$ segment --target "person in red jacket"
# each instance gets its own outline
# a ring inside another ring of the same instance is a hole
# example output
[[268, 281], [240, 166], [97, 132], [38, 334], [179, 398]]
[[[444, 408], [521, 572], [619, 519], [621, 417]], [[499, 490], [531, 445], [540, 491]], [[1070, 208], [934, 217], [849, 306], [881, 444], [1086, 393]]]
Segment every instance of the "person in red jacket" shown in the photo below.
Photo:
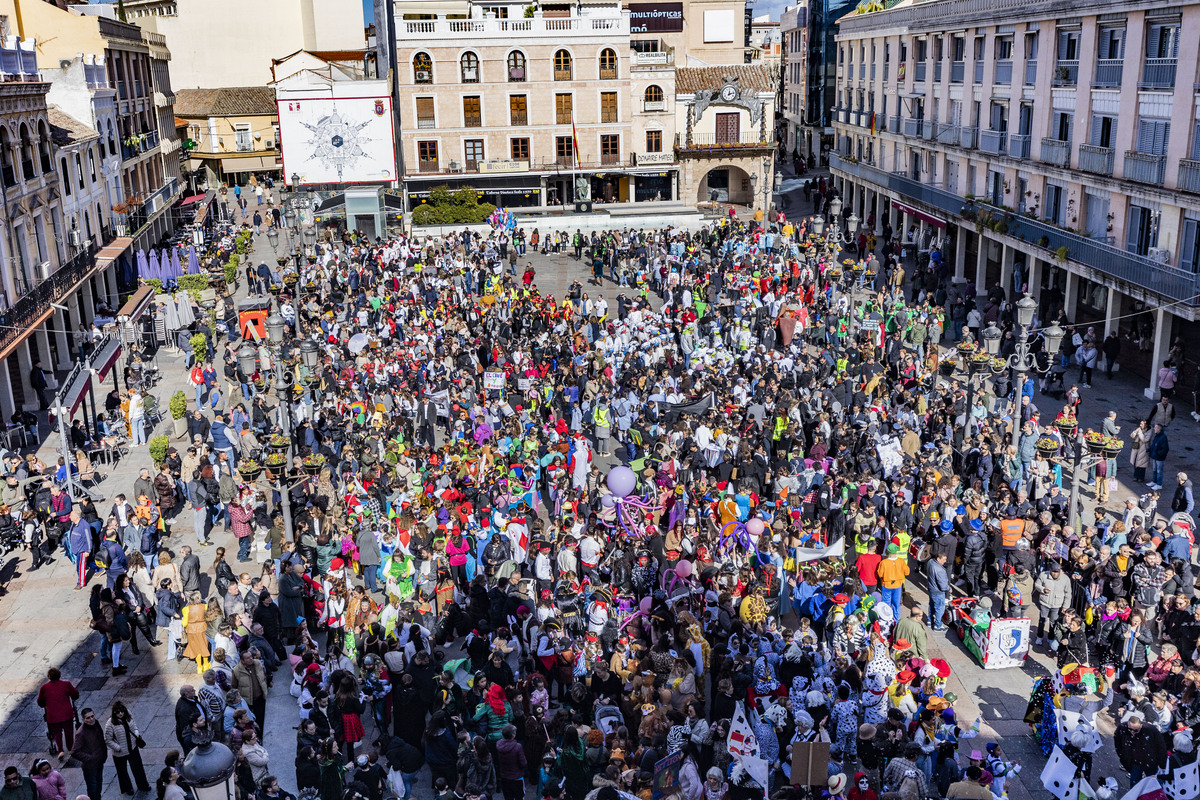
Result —
[[79, 691], [72, 683], [61, 679], [61, 672], [52, 666], [47, 672], [48, 682], [40, 687], [37, 699], [37, 705], [45, 709], [44, 714], [50, 736], [57, 749], [57, 755], [60, 760], [64, 759], [66, 753], [74, 748], [74, 710], [73, 701], [79, 698]]

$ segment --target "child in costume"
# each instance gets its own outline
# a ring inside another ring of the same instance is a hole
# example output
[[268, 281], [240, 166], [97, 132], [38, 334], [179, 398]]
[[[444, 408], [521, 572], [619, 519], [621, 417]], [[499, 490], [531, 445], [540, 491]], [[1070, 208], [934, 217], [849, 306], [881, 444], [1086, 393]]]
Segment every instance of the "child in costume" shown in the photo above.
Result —
[[1006, 797], [1006, 781], [1009, 776], [1014, 776], [1020, 773], [1022, 766], [1019, 761], [1007, 761], [999, 743], [993, 742], [986, 745], [988, 756], [986, 764], [993, 777], [991, 787], [994, 797]]

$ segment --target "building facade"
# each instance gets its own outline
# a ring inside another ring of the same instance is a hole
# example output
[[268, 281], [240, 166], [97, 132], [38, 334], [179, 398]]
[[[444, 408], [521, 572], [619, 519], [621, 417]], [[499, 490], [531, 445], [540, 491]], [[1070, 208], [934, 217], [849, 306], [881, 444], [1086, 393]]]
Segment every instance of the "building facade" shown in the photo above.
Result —
[[[425, 200], [432, 187], [469, 185], [483, 193], [485, 200], [501, 206], [544, 206], [582, 202], [601, 204], [675, 199], [677, 192], [672, 101], [675, 94], [673, 56], [667, 49], [642, 54], [630, 49], [629, 14], [615, 5], [587, 6], [584, 14], [537, 11], [525, 18], [522, 6], [469, 6], [466, 20], [440, 14], [433, 3], [427, 19], [396, 19], [397, 95], [402, 167], [411, 209]], [[417, 4], [407, 3], [402, 11], [412, 17]]]
[[1001, 0], [964, 4], [935, 0], [842, 17], [838, 37], [838, 155], [831, 160], [833, 174], [859, 217], [890, 222], [897, 231], [915, 227], [921, 243], [945, 238], [957, 278], [983, 288], [999, 281], [1011, 297], [1027, 288], [1047, 312], [1062, 305], [1069, 320], [1123, 335], [1121, 366], [1145, 377], [1149, 394], [1157, 389], [1157, 369], [1177, 337], [1187, 352], [1196, 352], [1197, 327], [1178, 324], [1196, 319], [1200, 262], [1200, 116], [1197, 104], [1198, 48], [1178, 45], [1200, 41], [1200, 4], [1150, 6], [1133, 2], [1079, 3], [1064, 17], [1061, 5], [1037, 0], [1017, 5]]
[[187, 123], [187, 138], [191, 145], [188, 154], [188, 169], [199, 173], [200, 186], [245, 185], [252, 173], [261, 178], [269, 176], [277, 180], [281, 177], [278, 141], [278, 116], [275, 103], [275, 91], [268, 87], [242, 87], [211, 89], [181, 89], [176, 92], [175, 115]]
[[361, 50], [366, 40], [361, 0], [264, 0], [248, 3], [237, 0], [208, 0], [204, 2], [178, 2], [174, 0], [124, 0], [125, 20], [149, 31], [162, 35], [171, 54], [171, 76], [177, 88], [234, 87], [249, 85], [266, 86], [271, 80], [272, 57], [304, 49], [315, 51]]
[[780, 127], [779, 141], [789, 155], [807, 151], [811, 148], [806, 140], [805, 121], [807, 71], [808, 29], [807, 19], [808, 5], [804, 2], [794, 6], [788, 6], [781, 15], [780, 24], [782, 74], [781, 78]]
[[774, 178], [776, 84], [769, 68], [761, 64], [717, 67], [681, 67], [676, 70], [675, 124], [679, 130], [676, 143], [681, 175], [681, 198], [689, 204], [712, 204], [729, 203], [766, 209], [769, 205]]

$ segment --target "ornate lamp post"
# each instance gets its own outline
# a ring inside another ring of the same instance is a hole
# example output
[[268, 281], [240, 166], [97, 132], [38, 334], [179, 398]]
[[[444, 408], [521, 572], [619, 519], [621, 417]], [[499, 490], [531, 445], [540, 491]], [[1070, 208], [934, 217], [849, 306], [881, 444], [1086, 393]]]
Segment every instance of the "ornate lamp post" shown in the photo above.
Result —
[[[1013, 422], [1011, 443], [1015, 450], [1018, 445], [1021, 427], [1020, 416], [1020, 401], [1026, 373], [1036, 369], [1036, 358], [1030, 347], [1030, 330], [1037, 305], [1027, 291], [1016, 304], [1015, 352], [1006, 358], [1010, 367], [1015, 372]], [[1058, 353], [1065, 332], [1056, 324], [1041, 331], [1047, 353], [1051, 358]], [[992, 322], [982, 335], [986, 351], [992, 358], [998, 358], [1001, 338], [1001, 333]]]

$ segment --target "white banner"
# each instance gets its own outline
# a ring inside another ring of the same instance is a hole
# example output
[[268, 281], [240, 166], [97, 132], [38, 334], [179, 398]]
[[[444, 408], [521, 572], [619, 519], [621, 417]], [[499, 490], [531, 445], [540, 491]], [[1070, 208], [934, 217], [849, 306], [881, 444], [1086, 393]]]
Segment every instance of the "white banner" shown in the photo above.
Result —
[[838, 542], [823, 548], [812, 549], [806, 548], [796, 548], [796, 554], [795, 559], [796, 563], [800, 563], [834, 557], [843, 557], [845, 550], [845, 539], [841, 538]]
[[994, 618], [990, 624], [984, 663], [985, 669], [993, 669], [1022, 666], [1029, 649], [1030, 619]]

